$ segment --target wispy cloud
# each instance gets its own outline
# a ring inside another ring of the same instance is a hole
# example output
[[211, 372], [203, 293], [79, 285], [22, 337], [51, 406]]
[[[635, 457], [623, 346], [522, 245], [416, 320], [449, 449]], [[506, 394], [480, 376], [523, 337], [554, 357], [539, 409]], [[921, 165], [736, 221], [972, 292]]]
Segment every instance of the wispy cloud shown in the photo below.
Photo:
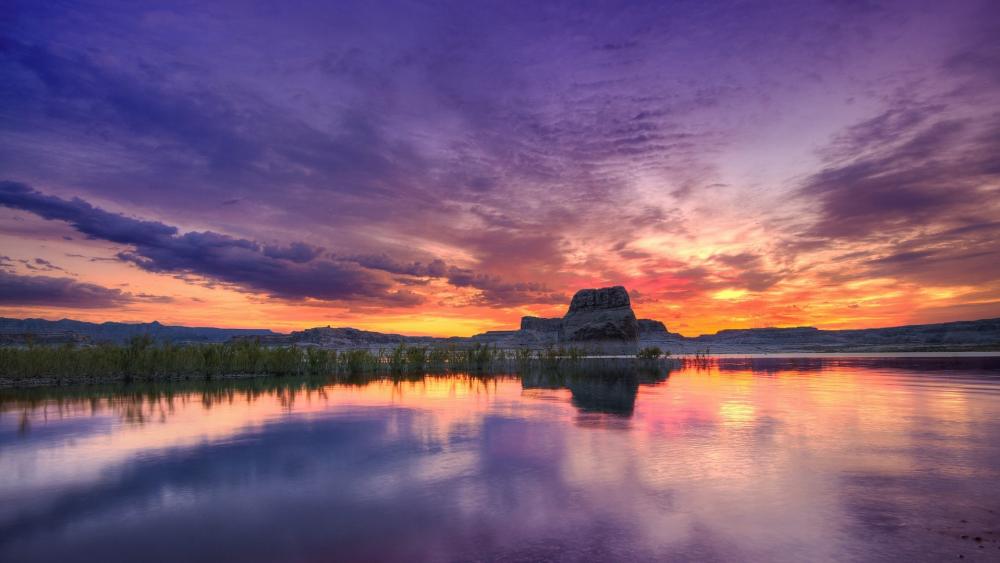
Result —
[[646, 313], [695, 328], [750, 324], [897, 323], [922, 309], [963, 311], [998, 282], [995, 251], [1000, 124], [995, 2], [728, 2], [701, 4], [632, 3], [627, 10], [600, 2], [532, 4], [309, 2], [276, 13], [257, 5], [242, 6], [237, 19], [228, 6], [165, 2], [155, 11], [142, 4], [27, 3], [12, 14], [0, 46], [0, 165], [10, 182], [3, 184], [0, 236], [19, 273], [75, 274], [80, 283], [97, 280], [98, 265], [139, 284], [201, 283], [208, 306], [249, 298], [265, 319], [294, 315], [294, 304], [326, 309], [334, 317], [361, 306], [367, 315], [469, 313], [496, 327], [525, 312], [555, 312], [573, 288], [619, 282], [639, 291]]

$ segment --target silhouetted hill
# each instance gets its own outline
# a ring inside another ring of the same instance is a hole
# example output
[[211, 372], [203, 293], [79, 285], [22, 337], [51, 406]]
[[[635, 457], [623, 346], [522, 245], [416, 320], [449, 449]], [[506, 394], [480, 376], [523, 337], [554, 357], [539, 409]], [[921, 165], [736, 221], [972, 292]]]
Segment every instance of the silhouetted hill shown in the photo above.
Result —
[[66, 319], [55, 321], [40, 319], [17, 319], [0, 317], [0, 344], [47, 343], [63, 343], [67, 342], [88, 343], [99, 343], [103, 342], [120, 343], [126, 342], [134, 336], [147, 335], [159, 341], [179, 342], [224, 342], [234, 337], [261, 336], [269, 336], [277, 334], [267, 329], [231, 329], [207, 327], [192, 327], [164, 325], [156, 321], [149, 323], [126, 323], [116, 322], [94, 323]]
[[[400, 344], [469, 346], [479, 344], [489, 344], [507, 348], [525, 347], [534, 348], [573, 344], [548, 337], [548, 319], [526, 318], [521, 330], [493, 331], [469, 337], [436, 338], [383, 333], [347, 328], [319, 327], [283, 334], [264, 329], [237, 329], [173, 326], [157, 323], [91, 323], [66, 319], [58, 321], [0, 318], [0, 344], [55, 344], [68, 342], [87, 343], [123, 343], [138, 335], [148, 335], [159, 341], [181, 342], [222, 342], [235, 338], [259, 338], [263, 344], [316, 346], [339, 349], [360, 348], [391, 348]], [[1000, 351], [1000, 318], [981, 320], [854, 330], [823, 330], [812, 327], [729, 329], [712, 334], [689, 338], [669, 331], [661, 322], [647, 319], [637, 320], [639, 346], [657, 346], [674, 354], [707, 352], [718, 353], [871, 352], [970, 351]]]
[[843, 330], [823, 330], [812, 327], [735, 329], [722, 330], [714, 334], [688, 338], [669, 333], [646, 332], [642, 335], [643, 345], [656, 345], [673, 352], [688, 353], [709, 351], [717, 353], [826, 352], [977, 351], [981, 350], [1000, 351], [1000, 318], [881, 328]]

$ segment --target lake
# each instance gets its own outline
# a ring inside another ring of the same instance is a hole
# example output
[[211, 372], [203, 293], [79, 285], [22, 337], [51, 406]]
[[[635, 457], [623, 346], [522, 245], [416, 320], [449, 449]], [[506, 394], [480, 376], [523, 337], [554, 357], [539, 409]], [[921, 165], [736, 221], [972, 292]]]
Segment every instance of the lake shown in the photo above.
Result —
[[337, 380], [263, 379], [0, 391], [0, 561], [537, 561], [827, 561], [1000, 560], [1000, 361], [996, 358], [809, 358], [691, 360], [677, 369], [607, 374], [573, 372], [486, 377], [463, 375]]

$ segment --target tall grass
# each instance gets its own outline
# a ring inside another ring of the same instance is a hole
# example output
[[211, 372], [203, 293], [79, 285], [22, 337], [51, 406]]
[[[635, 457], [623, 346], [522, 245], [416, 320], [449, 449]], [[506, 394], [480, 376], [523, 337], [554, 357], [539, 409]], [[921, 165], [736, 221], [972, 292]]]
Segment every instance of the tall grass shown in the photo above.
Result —
[[194, 344], [190, 345], [156, 344], [148, 337], [135, 337], [125, 346], [105, 345], [82, 347], [67, 345], [57, 347], [31, 346], [24, 348], [0, 348], [0, 377], [21, 378], [54, 377], [59, 378], [98, 377], [149, 379], [188, 376], [201, 376], [207, 378], [215, 376], [246, 374], [298, 375], [327, 373], [333, 370], [337, 359], [336, 352], [327, 350], [289, 347], [265, 347], [254, 341], [240, 341], [223, 344]]
[[574, 365], [584, 360], [584, 350], [576, 348], [548, 348], [544, 350], [504, 349], [482, 343], [469, 347], [434, 347], [401, 345], [389, 350], [352, 349], [341, 351], [312, 347], [283, 346], [279, 347], [262, 346], [258, 341], [250, 339], [218, 344], [176, 344], [154, 342], [150, 337], [134, 337], [127, 345], [105, 345], [78, 347], [73, 345], [53, 346], [0, 347], [0, 378], [19, 380], [44, 378], [61, 380], [100, 379], [144, 380], [197, 378], [208, 379], [235, 376], [320, 376], [338, 374], [450, 372], [480, 373], [510, 371], [532, 366], [553, 369]]
[[664, 352], [657, 346], [652, 346], [650, 347], [646, 347], [639, 350], [636, 356], [638, 359], [655, 360], [665, 356], [670, 356], [670, 351]]

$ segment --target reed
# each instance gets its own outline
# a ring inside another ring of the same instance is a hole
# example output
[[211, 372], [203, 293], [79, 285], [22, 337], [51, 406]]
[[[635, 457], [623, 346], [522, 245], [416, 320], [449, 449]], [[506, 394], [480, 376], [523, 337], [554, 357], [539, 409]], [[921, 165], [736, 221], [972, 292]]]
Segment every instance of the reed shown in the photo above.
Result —
[[[390, 350], [353, 349], [339, 351], [314, 347], [280, 346], [265, 346], [255, 339], [237, 340], [221, 344], [184, 344], [158, 343], [147, 337], [136, 337], [125, 345], [0, 347], [0, 378], [10, 381], [35, 380], [71, 381], [76, 380], [103, 380], [210, 379], [249, 376], [311, 377], [342, 374], [415, 373], [433, 372], [492, 373], [510, 373], [538, 367], [549, 370], [575, 367], [583, 363], [601, 363], [600, 359], [586, 358], [583, 349], [552, 347], [544, 350], [514, 349], [507, 350], [484, 344], [464, 348], [412, 346], [402, 344]], [[657, 355], [641, 358], [658, 359]]]
[[651, 346], [639, 350], [636, 356], [638, 359], [655, 360], [665, 356], [669, 356], [671, 354], [668, 352], [664, 353], [659, 347], [655, 346]]

